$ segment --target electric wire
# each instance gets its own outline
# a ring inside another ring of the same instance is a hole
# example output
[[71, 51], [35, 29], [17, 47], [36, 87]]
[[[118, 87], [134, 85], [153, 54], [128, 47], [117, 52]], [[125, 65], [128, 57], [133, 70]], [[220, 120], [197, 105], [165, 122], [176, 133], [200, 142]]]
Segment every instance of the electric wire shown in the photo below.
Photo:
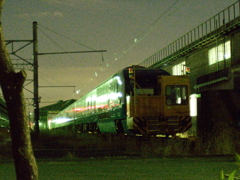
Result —
[[126, 53], [131, 49], [136, 46], [136, 44], [140, 42], [142, 40], [154, 30], [156, 29], [159, 24], [157, 24], [158, 21], [172, 9], [180, 0], [178, 0], [175, 2], [165, 11], [152, 23], [141, 33], [135, 37], [139, 37], [141, 38], [136, 38], [134, 39], [134, 43], [131, 45], [130, 46], [127, 50], [123, 51], [123, 53]]
[[[123, 54], [120, 54], [117, 58], [116, 56], [113, 62], [109, 65], [108, 63], [108, 65], [104, 70], [108, 68], [110, 66], [111, 66], [119, 59], [125, 54], [129, 51], [134, 47], [142, 40], [148, 35], [155, 29], [156, 29], [158, 25], [157, 22], [166, 14], [181, 0], [178, 0], [175, 2], [165, 11], [152, 23], [139, 35], [138, 36], [142, 35], [140, 39], [136, 39], [135, 37], [134, 42], [131, 46], [130, 44], [130, 47], [126, 50], [121, 53]], [[153, 26], [155, 27], [152, 27]]]
[[[124, 47], [128, 47], [127, 49], [122, 51], [117, 57], [115, 53], [115, 58], [110, 63], [109, 61], [111, 60], [107, 59], [104, 59], [102, 53], [102, 63], [100, 64], [100, 68], [99, 72], [104, 71], [110, 67], [114, 64], [120, 59], [134, 47], [142, 40], [146, 37], [154, 30], [158, 27], [159, 23], [158, 23], [162, 18], [165, 15], [172, 9], [173, 9], [180, 0], [176, 0], [175, 2], [154, 21], [144, 30], [139, 34], [140, 35], [135, 36], [139, 38], [135, 38], [133, 43]], [[92, 50], [96, 50], [86, 45], [76, 41], [68, 37], [50, 29], [40, 24], [39, 25], [39, 26], [47, 30], [65, 38], [75, 43]], [[99, 73], [98, 72], [94, 72], [93, 76], [87, 84], [83, 85], [84, 89], [85, 88], [97, 77]], [[45, 34], [47, 33], [42, 33], [44, 34], [56, 45], [60, 48], [65, 51], [65, 50], [47, 35]], [[103, 65], [105, 62], [105, 67], [103, 67]], [[42, 29], [41, 32], [43, 32]]]
[[55, 41], [43, 31], [39, 28], [37, 29], [39, 30], [50, 40], [57, 46], [62, 50], [65, 52], [67, 51], [63, 48]]
[[40, 24], [37, 24], [40, 26], [54, 33], [67, 39], [71, 41], [76, 43], [77, 44], [78, 44], [91, 50], [96, 50], [86, 45], [76, 41], [66, 36], [61, 34], [46, 27]]
[[[134, 43], [130, 45], [130, 46], [127, 50], [123, 50], [123, 52], [117, 57], [115, 57], [114, 62], [113, 60], [111, 64], [108, 63], [107, 66], [103, 71], [107, 69], [109, 67], [116, 63], [117, 60], [121, 59], [121, 57], [134, 47], [142, 40], [148, 35], [155, 29], [156, 29], [159, 24], [156, 23], [173, 8], [180, 0], [178, 0], [176, 1], [165, 11], [159, 16], [158, 17], [155, 21], [148, 26], [143, 32], [136, 36], [137, 37], [141, 36], [140, 37], [139, 39], [135, 38], [134, 41]], [[106, 61], [108, 62], [108, 60]], [[152, 27], [153, 26], [155, 27]]]
[[54, 86], [53, 84], [52, 84], [47, 80], [42, 76], [44, 76], [53, 80], [60, 83], [61, 85], [68, 86], [68, 85], [63, 82], [56, 79], [51, 76], [49, 76], [43, 73], [40, 74], [42, 75], [40, 75], [42, 79], [44, 79], [49, 85]]

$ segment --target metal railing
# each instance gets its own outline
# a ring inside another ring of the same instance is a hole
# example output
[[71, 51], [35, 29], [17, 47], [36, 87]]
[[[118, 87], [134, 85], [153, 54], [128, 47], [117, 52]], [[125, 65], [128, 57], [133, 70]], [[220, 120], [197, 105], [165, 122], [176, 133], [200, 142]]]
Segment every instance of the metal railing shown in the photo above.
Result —
[[142, 63], [138, 64], [145, 67], [160, 67], [169, 62], [186, 53], [190, 51], [195, 47], [219, 35], [229, 31], [235, 27], [240, 24], [240, 0], [239, 0], [233, 4], [206, 21], [195, 28], [172, 43], [146, 59]]

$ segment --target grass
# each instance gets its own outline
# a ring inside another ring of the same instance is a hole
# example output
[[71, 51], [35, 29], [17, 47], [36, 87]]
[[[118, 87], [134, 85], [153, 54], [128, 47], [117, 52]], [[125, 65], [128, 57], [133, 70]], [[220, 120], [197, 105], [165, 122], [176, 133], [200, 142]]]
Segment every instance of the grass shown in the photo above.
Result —
[[[41, 132], [39, 138], [32, 137], [32, 144], [36, 158], [60, 158], [63, 160], [75, 160], [80, 157], [119, 156], [140, 156], [145, 158], [161, 156], [182, 156], [215, 155], [220, 155], [231, 154], [234, 150], [231, 143], [232, 141], [227, 133], [217, 138], [216, 137], [212, 138], [207, 142], [203, 142], [197, 139], [175, 138], [148, 138], [128, 136], [121, 137], [110, 135], [84, 134], [73, 134], [61, 132], [54, 132]], [[0, 146], [0, 160], [11, 159], [11, 143], [2, 143]], [[232, 171], [230, 174], [225, 174], [223, 170], [220, 173], [220, 179], [223, 180], [227, 179], [229, 180], [233, 180], [240, 177], [236, 177], [237, 170]], [[236, 156], [238, 166], [240, 169], [240, 156], [238, 153]], [[238, 140], [235, 146], [236, 150], [240, 150], [240, 144]]]
[[[240, 178], [239, 174], [238, 176], [236, 176], [237, 170], [232, 171], [230, 174], [224, 174], [224, 172], [225, 171], [221, 170], [220, 175], [220, 180], [225, 180], [227, 177], [227, 180], [231, 180], [240, 179]], [[239, 170], [240, 168], [240, 156], [237, 152], [236, 157], [236, 164], [238, 167]]]
[[110, 135], [83, 134], [73, 135], [61, 132], [43, 132], [37, 141], [33, 139], [32, 143], [34, 149], [53, 149], [71, 150], [71, 152], [81, 150], [108, 151], [116, 152], [116, 156], [118, 153], [133, 156], [153, 157], [154, 156], [190, 156], [194, 155], [195, 151], [196, 142], [193, 140], [191, 141], [187, 139], [159, 138], [148, 138], [128, 136], [121, 137]]
[[[113, 155], [117, 156], [121, 155], [136, 156], [148, 157], [163, 156], [187, 156], [210, 155], [227, 155], [236, 153], [232, 147], [228, 147], [230, 143], [228, 136], [225, 136], [225, 142], [221, 142], [224, 140], [224, 136], [220, 139], [213, 138], [214, 142], [212, 141], [206, 142], [202, 142], [197, 139], [175, 138], [148, 138], [128, 136], [123, 136], [119, 137], [111, 135], [83, 134], [73, 134], [62, 132], [45, 131], [47, 132], [41, 132], [39, 138], [32, 137], [32, 144], [35, 154], [39, 157], [62, 157], [83, 156], [84, 152], [86, 156], [94, 156], [103, 155], [108, 156]], [[8, 157], [12, 149], [8, 143], [0, 145], [0, 158], [7, 154]], [[240, 145], [238, 140], [236, 149], [240, 149]], [[217, 147], [213, 145], [217, 143]]]

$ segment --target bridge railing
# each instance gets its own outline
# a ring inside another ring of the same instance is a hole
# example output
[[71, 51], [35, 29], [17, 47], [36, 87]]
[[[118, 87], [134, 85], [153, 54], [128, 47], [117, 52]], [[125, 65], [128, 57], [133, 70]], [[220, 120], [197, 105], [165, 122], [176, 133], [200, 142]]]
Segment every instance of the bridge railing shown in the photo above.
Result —
[[149, 67], [155, 64], [161, 63], [159, 62], [165, 63], [170, 60], [166, 60], [169, 56], [173, 56], [174, 54], [176, 55], [180, 53], [181, 54], [198, 45], [211, 38], [215, 37], [220, 34], [218, 33], [223, 33], [233, 28], [240, 23], [240, 2], [239, 0], [233, 4], [217, 14], [208, 20], [198, 26], [167, 46], [151, 56], [143, 61], [143, 62], [138, 65]]

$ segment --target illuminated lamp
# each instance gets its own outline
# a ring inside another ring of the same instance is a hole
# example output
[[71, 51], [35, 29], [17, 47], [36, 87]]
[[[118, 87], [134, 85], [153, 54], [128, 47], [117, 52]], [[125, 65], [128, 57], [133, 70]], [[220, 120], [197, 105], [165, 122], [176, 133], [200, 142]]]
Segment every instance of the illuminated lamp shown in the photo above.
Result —
[[133, 69], [131, 68], [128, 69], [129, 73], [129, 77], [130, 79], [134, 79], [134, 76]]

